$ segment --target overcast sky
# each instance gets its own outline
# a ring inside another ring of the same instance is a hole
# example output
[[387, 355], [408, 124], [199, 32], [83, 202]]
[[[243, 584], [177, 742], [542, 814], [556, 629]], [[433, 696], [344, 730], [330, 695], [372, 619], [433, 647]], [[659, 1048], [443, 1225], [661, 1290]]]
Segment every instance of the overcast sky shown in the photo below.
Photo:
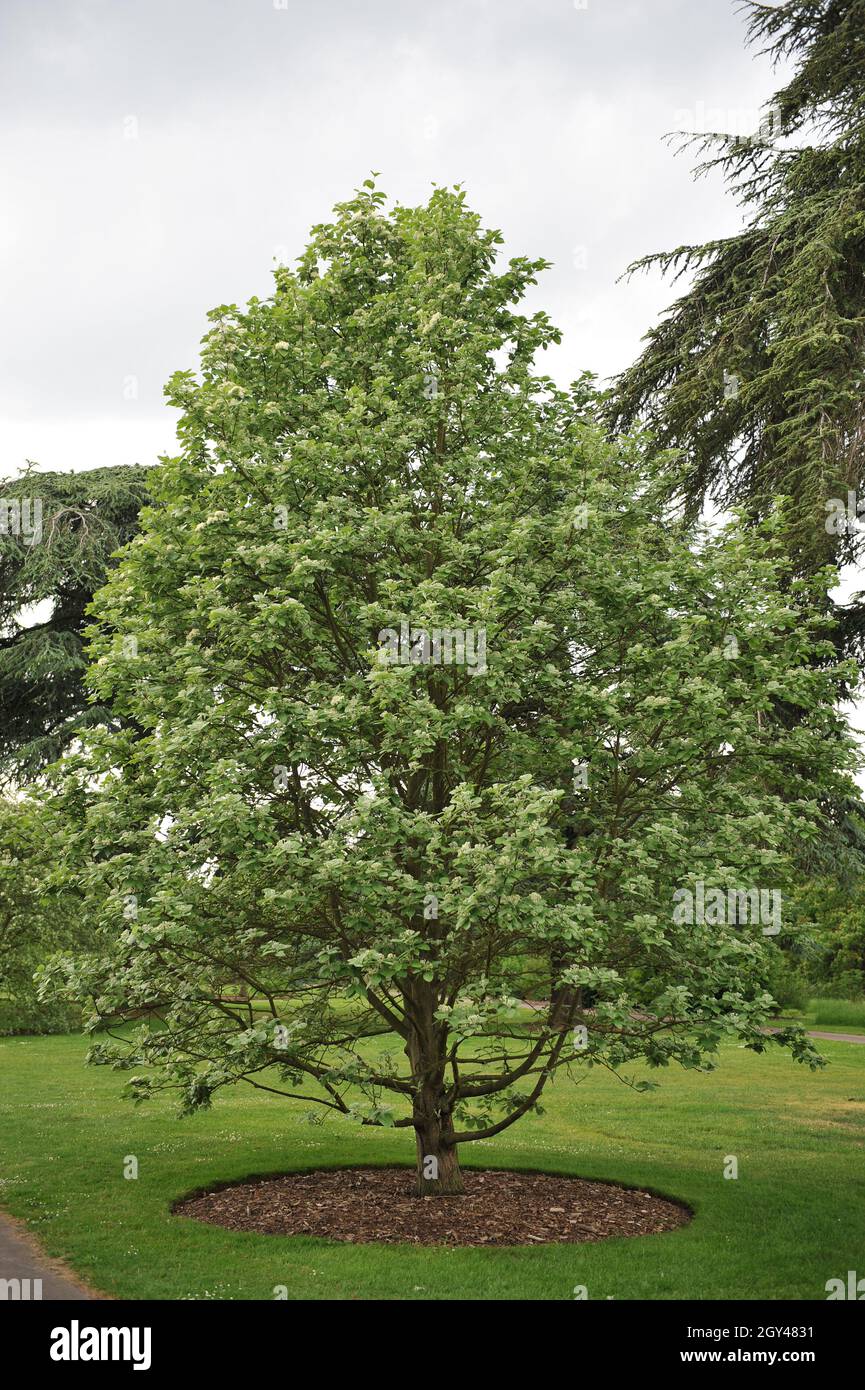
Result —
[[744, 50], [744, 20], [731, 0], [567, 0], [64, 0], [0, 0], [2, 338], [0, 476], [16, 474], [28, 457], [51, 469], [152, 461], [174, 446], [174, 417], [161, 396], [170, 372], [195, 365], [209, 307], [269, 293], [274, 257], [290, 261], [303, 249], [309, 228], [375, 169], [387, 194], [403, 202], [425, 200], [433, 183], [465, 183], [471, 204], [505, 235], [508, 254], [544, 255], [555, 263], [534, 295], [564, 331], [564, 343], [544, 364], [563, 383], [588, 368], [604, 377], [633, 360], [641, 337], [671, 295], [659, 278], [616, 284], [628, 261], [650, 251], [735, 230], [740, 216], [718, 180], [692, 182], [688, 155], [676, 157], [662, 136], [674, 126], [715, 124], [719, 113], [751, 130], [776, 84], [769, 63]]

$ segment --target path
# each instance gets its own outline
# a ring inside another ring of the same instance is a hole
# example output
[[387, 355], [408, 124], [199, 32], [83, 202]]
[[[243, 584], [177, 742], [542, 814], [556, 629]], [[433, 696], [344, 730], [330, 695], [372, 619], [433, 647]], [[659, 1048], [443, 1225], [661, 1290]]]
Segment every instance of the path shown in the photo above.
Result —
[[[34, 1297], [34, 1280], [42, 1280], [42, 1301], [89, 1300], [101, 1297], [78, 1282], [75, 1275], [56, 1260], [52, 1259], [43, 1253], [36, 1242], [26, 1231], [23, 1224], [0, 1213], [0, 1301], [29, 1294], [30, 1299]], [[32, 1281], [21, 1288], [1, 1283], [5, 1280]]]
[[858, 1044], [865, 1044], [865, 1035], [808, 1030], [808, 1036], [818, 1039], [851, 1043]]

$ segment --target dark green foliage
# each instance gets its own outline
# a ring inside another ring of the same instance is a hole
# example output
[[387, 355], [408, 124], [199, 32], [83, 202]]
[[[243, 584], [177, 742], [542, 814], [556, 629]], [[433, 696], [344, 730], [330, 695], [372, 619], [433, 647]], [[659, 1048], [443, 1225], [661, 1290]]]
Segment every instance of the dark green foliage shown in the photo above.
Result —
[[77, 896], [68, 886], [58, 887], [52, 879], [51, 867], [59, 858], [63, 827], [50, 820], [33, 799], [0, 797], [0, 1036], [8, 1034], [66, 1032], [81, 1025], [80, 1010], [66, 1001], [40, 999], [35, 975], [40, 966], [57, 952], [85, 949], [87, 933]]
[[794, 956], [777, 949], [771, 957], [770, 967], [765, 979], [765, 986], [772, 995], [780, 1012], [807, 1010], [811, 990], [801, 964]]
[[89, 601], [105, 579], [111, 556], [136, 534], [140, 509], [148, 500], [147, 468], [135, 465], [77, 472], [42, 472], [31, 466], [21, 478], [0, 482], [0, 498], [22, 505], [25, 498], [41, 500], [41, 536], [14, 535], [12, 525], [0, 537], [0, 774], [22, 779], [56, 759], [81, 727], [111, 721], [111, 710], [103, 703], [90, 704], [82, 679], [85, 666], [82, 635]]
[[[629, 272], [657, 264], [676, 277], [693, 272], [692, 286], [649, 333], [642, 357], [619, 377], [608, 404], [608, 420], [616, 430], [647, 422], [661, 445], [682, 449], [689, 462], [684, 492], [693, 510], [710, 497], [724, 506], [736, 503], [764, 516], [777, 493], [794, 498], [786, 541], [802, 570], [813, 571], [828, 560], [849, 560], [860, 547], [859, 535], [852, 526], [827, 530], [827, 500], [861, 492], [865, 478], [863, 401], [865, 397], [865, 0], [791, 0], [775, 7], [748, 0], [749, 39], [778, 60], [793, 57], [797, 65], [792, 80], [774, 96], [758, 135], [748, 138], [719, 134], [691, 137], [707, 154], [697, 173], [719, 167], [744, 210], [747, 223], [738, 235], [643, 258]], [[861, 614], [849, 613], [848, 645], [861, 648]]]
[[807, 936], [809, 948], [803, 963], [814, 994], [861, 999], [865, 993], [865, 878], [860, 874], [851, 881], [840, 882], [834, 877], [816, 878], [804, 884], [791, 901], [792, 919], [798, 931]]

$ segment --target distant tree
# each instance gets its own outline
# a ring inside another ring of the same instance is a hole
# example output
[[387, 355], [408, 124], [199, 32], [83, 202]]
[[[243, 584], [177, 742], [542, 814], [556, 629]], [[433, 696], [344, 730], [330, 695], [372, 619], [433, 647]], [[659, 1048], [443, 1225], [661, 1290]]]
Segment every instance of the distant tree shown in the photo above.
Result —
[[[628, 273], [656, 264], [678, 276], [693, 271], [692, 285], [650, 332], [642, 356], [618, 378], [607, 405], [608, 422], [616, 430], [647, 422], [661, 447], [679, 448], [688, 462], [683, 491], [693, 510], [711, 497], [723, 507], [740, 504], [754, 517], [766, 516], [777, 493], [792, 497], [785, 541], [801, 572], [813, 572], [828, 561], [845, 561], [860, 552], [863, 527], [856, 524], [856, 507], [865, 507], [865, 0], [788, 0], [776, 5], [747, 0], [750, 43], [761, 43], [774, 59], [793, 58], [795, 74], [767, 105], [761, 127], [751, 136], [717, 133], [686, 137], [708, 152], [697, 172], [720, 168], [747, 215], [744, 230], [732, 236], [644, 257]], [[844, 617], [842, 633], [862, 657], [865, 609], [856, 605]]]
[[34, 799], [0, 796], [0, 1034], [33, 1033], [67, 1031], [81, 1026], [81, 1009], [57, 999], [40, 1000], [36, 974], [40, 966], [55, 952], [87, 949], [87, 933], [78, 898], [70, 884], [59, 888], [52, 876], [51, 866], [61, 858], [62, 824], [53, 822]]
[[137, 533], [139, 509], [149, 501], [147, 467], [123, 466], [75, 472], [44, 472], [31, 465], [20, 478], [0, 481], [0, 775], [23, 780], [57, 758], [81, 729], [114, 718], [106, 704], [90, 704], [83, 682], [86, 665], [83, 649], [87, 605], [104, 581], [114, 553]]
[[853, 880], [839, 883], [837, 877], [825, 876], [804, 882], [791, 899], [791, 919], [801, 924], [800, 933], [808, 947], [803, 954], [803, 966], [816, 992], [827, 992], [861, 999], [865, 994], [865, 877], [861, 874]]
[[[214, 310], [200, 370], [173, 378], [183, 452], [160, 469], [157, 507], [98, 597], [93, 677], [101, 701], [143, 732], [94, 730], [64, 763], [57, 805], [69, 822], [65, 861], [100, 936], [92, 955], [54, 971], [99, 1019], [153, 1011], [159, 1023], [94, 1049], [93, 1059], [148, 1068], [130, 1082], [134, 1095], [174, 1087], [187, 1111], [206, 1106], [222, 1088], [239, 1081], [374, 1125], [414, 1130], [420, 1194], [460, 1192], [459, 1144], [496, 1135], [534, 1109], [554, 1076], [632, 1063], [710, 1067], [722, 1039], [737, 1038], [756, 1051], [779, 1042], [814, 1061], [802, 1032], [763, 1035], [772, 1000], [758, 983], [771, 917], [728, 910], [730, 892], [782, 888], [789, 849], [814, 832], [821, 801], [853, 754], [835, 703], [841, 671], [820, 666], [808, 584], [793, 580], [772, 532], [705, 534], [669, 513], [664, 466], [631, 440], [609, 445], [586, 421], [584, 391], [562, 392], [534, 369], [534, 356], [557, 336], [543, 312], [526, 318], [516, 306], [544, 263], [519, 258], [497, 268], [498, 233], [483, 230], [460, 192], [437, 189], [426, 206], [387, 211], [371, 182], [316, 231], [296, 273], [280, 268], [273, 298]], [[530, 1016], [517, 1003], [525, 960], [548, 962], [551, 1006]], [[792, 729], [765, 717], [774, 697], [794, 703], [801, 715]]]

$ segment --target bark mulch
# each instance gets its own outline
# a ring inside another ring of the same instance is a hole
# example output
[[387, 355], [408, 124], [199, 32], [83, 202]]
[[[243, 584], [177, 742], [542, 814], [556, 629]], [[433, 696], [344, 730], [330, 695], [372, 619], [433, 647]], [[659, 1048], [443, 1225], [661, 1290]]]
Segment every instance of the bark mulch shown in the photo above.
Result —
[[535, 1173], [464, 1170], [465, 1196], [420, 1198], [413, 1193], [414, 1172], [407, 1168], [332, 1169], [253, 1179], [187, 1198], [175, 1203], [174, 1212], [235, 1231], [323, 1237], [353, 1243], [482, 1246], [591, 1242], [613, 1237], [640, 1236], [668, 1231], [688, 1223], [692, 1215], [684, 1206], [644, 1191], [622, 1188], [606, 1183]]

